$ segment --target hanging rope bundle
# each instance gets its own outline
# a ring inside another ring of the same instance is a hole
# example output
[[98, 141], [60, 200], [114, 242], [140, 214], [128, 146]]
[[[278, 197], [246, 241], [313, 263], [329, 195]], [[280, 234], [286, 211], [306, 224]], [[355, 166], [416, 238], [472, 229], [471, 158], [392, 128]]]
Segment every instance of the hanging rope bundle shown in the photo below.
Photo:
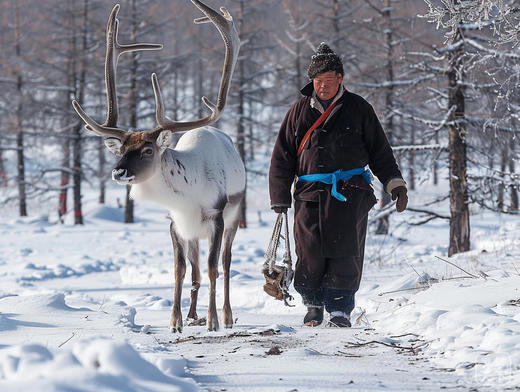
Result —
[[[288, 301], [294, 299], [289, 293], [289, 287], [292, 281], [294, 274], [292, 267], [292, 263], [289, 238], [289, 229], [287, 216], [287, 212], [278, 214], [268, 246], [265, 256], [265, 260], [262, 271], [266, 279], [266, 283], [263, 288], [266, 293], [279, 300], [283, 300], [286, 306], [295, 306], [289, 304]], [[277, 251], [282, 237], [285, 243], [285, 250], [281, 266], [276, 264]], [[282, 225], [285, 229], [285, 235], [281, 235], [282, 229]]]

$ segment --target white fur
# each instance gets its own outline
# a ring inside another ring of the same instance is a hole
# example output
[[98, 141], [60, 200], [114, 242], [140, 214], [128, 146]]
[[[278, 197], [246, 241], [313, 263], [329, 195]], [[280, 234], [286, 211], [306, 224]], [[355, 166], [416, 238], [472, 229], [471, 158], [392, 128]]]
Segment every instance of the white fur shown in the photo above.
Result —
[[126, 169], [114, 169], [112, 172], [112, 179], [117, 183], [121, 185], [127, 185], [131, 183], [135, 178], [135, 176], [127, 176], [127, 172]]
[[[212, 127], [205, 127], [186, 132], [179, 140], [174, 149], [168, 147], [162, 155], [161, 162], [153, 176], [144, 182], [132, 185], [131, 190], [131, 197], [137, 200], [147, 200], [155, 202], [167, 208], [175, 224], [176, 231], [183, 239], [206, 238], [210, 232], [210, 222], [202, 218], [216, 214], [215, 207], [219, 199], [242, 193], [245, 188], [245, 168], [231, 140], [227, 135]], [[225, 226], [230, 225], [233, 220], [237, 219], [238, 209], [226, 206], [224, 210], [224, 218]], [[172, 142], [168, 135], [164, 135], [158, 142], [159, 148]]]

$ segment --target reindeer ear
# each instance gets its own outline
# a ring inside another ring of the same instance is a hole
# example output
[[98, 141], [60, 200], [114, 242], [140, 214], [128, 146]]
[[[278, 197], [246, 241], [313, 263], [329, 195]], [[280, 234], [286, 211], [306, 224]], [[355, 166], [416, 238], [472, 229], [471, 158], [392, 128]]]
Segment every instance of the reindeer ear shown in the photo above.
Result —
[[162, 154], [173, 142], [173, 132], [169, 131], [162, 131], [159, 135], [156, 140], [156, 144]]
[[104, 140], [105, 145], [109, 150], [109, 151], [117, 156], [119, 156], [123, 155], [122, 152], [122, 145], [123, 145], [119, 139], [113, 138], [108, 138]]

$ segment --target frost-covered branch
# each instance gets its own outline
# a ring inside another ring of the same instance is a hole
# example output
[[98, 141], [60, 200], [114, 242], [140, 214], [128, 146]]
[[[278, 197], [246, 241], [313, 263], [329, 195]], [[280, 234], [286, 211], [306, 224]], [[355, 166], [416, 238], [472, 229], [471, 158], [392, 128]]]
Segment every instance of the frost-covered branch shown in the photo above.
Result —
[[410, 151], [414, 151], [435, 150], [442, 150], [446, 151], [448, 150], [448, 146], [437, 144], [430, 144], [428, 145], [410, 145], [392, 146], [392, 150], [395, 151], [399, 151], [403, 152]]
[[444, 118], [440, 121], [433, 120], [420, 117], [416, 116], [412, 114], [402, 112], [395, 108], [392, 112], [404, 118], [410, 119], [423, 124], [427, 125], [431, 127], [436, 131], [441, 129], [446, 126], [454, 123], [448, 121], [448, 120], [455, 109], [455, 107], [451, 107], [445, 114]]
[[429, 75], [425, 75], [412, 79], [401, 80], [385, 81], [378, 83], [356, 83], [356, 85], [372, 88], [382, 88], [395, 87], [410, 86], [417, 85], [423, 81], [435, 79], [436, 75], [430, 74]]
[[497, 37], [499, 42], [505, 44], [507, 43], [516, 46], [520, 43], [520, 9], [516, 6], [514, 1], [502, 0], [424, 0], [429, 9], [427, 13], [419, 16], [425, 18], [430, 22], [435, 23], [437, 28], [446, 30], [445, 37], [447, 43], [453, 42], [459, 30], [463, 25], [481, 29], [485, 27], [491, 29], [492, 33]]

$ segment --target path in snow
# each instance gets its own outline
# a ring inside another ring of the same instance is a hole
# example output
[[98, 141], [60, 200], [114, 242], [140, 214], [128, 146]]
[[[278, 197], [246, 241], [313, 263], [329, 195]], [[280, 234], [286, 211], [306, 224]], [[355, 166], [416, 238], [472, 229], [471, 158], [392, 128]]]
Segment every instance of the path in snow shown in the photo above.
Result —
[[[187, 361], [189, 375], [206, 390], [211, 392], [226, 391], [232, 392], [245, 391], [301, 392], [308, 391], [409, 391], [468, 390], [460, 378], [441, 369], [436, 369], [422, 356], [419, 349], [411, 350], [407, 348], [424, 344], [410, 336], [389, 340], [371, 329], [360, 327], [345, 329], [322, 327], [315, 328], [301, 327], [295, 317], [279, 317], [280, 321], [289, 321], [296, 326], [276, 325], [257, 327], [260, 316], [247, 315], [246, 320], [251, 320], [251, 325], [239, 325], [232, 330], [210, 335], [187, 328], [183, 336], [175, 339], [171, 336], [157, 336], [159, 344], [182, 355]], [[375, 343], [365, 344], [372, 341], [396, 343], [394, 348]]]

